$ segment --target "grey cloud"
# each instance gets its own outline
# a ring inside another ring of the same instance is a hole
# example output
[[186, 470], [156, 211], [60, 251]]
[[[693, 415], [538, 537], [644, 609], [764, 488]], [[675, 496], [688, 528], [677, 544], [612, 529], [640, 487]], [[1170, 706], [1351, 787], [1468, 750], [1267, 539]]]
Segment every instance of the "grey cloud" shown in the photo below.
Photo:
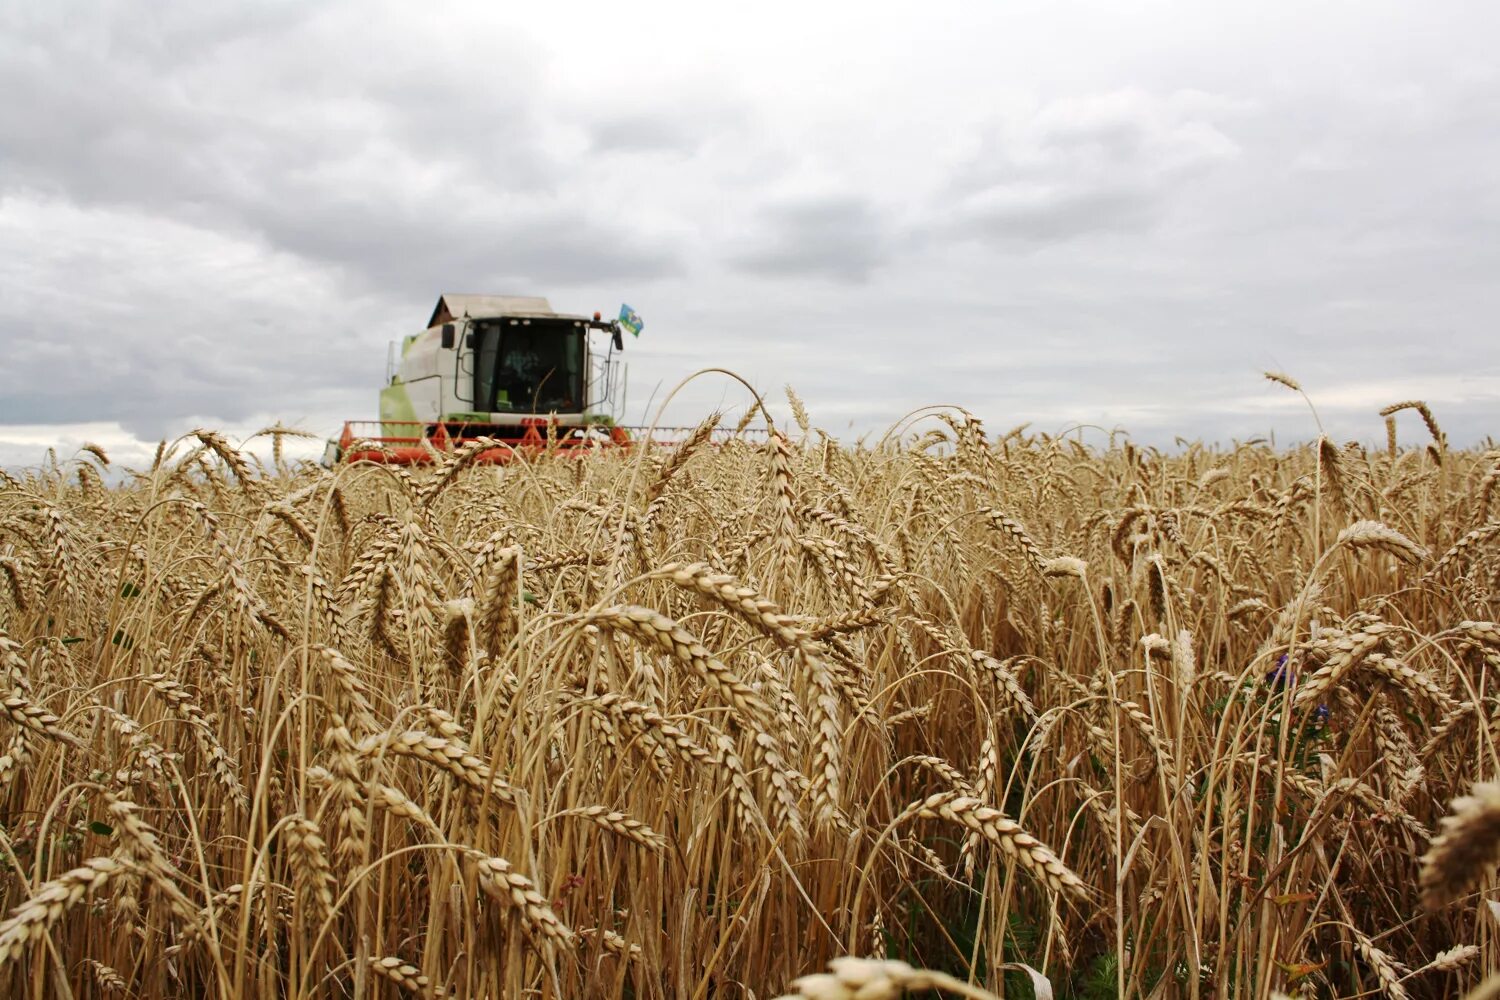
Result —
[[686, 155], [697, 148], [706, 138], [701, 132], [676, 116], [639, 114], [613, 117], [595, 122], [589, 128], [591, 148], [600, 152], [654, 153], [663, 152]]
[[992, 189], [965, 200], [955, 210], [954, 233], [979, 236], [991, 240], [1042, 244], [1092, 233], [1141, 231], [1149, 227], [1162, 210], [1153, 191], [1125, 187], [1069, 190], [1065, 188], [1043, 186]]
[[172, 71], [199, 60], [212, 60], [227, 43], [242, 44], [287, 38], [316, 17], [316, 8], [300, 0], [265, 0], [250, 6], [230, 0], [209, 0], [188, 4], [161, 3], [127, 13], [117, 8], [116, 16], [103, 23], [96, 20], [97, 6], [84, 0], [55, 0], [51, 4], [34, 6], [29, 17], [24, 10], [15, 13], [24, 22], [29, 22], [33, 36], [44, 33], [65, 43], [69, 36], [91, 41], [101, 34], [107, 37], [111, 59], [140, 62], [162, 72]]
[[1159, 98], [1139, 91], [1128, 90], [1057, 101], [995, 121], [987, 129], [973, 158], [956, 166], [936, 205], [937, 236], [975, 237], [999, 243], [1047, 243], [1099, 233], [1140, 232], [1150, 229], [1165, 213], [1172, 197], [1189, 178], [1239, 155], [1239, 147], [1214, 121], [1247, 113], [1248, 106], [1208, 94], [1185, 92]]
[[359, 205], [328, 205], [311, 201], [303, 207], [273, 207], [260, 218], [260, 226], [273, 243], [315, 260], [355, 267], [380, 286], [423, 294], [442, 288], [534, 287], [545, 288], [591, 281], [652, 279], [676, 272], [681, 264], [668, 248], [635, 245], [625, 225], [589, 218], [565, 206], [478, 219], [460, 202], [397, 214], [374, 203]]
[[[457, 44], [439, 72], [420, 60], [381, 59], [392, 38], [370, 47], [360, 31], [346, 39], [328, 24], [300, 22], [286, 10], [246, 38], [236, 17], [196, 18], [181, 13], [193, 4], [162, 4], [159, 13], [190, 38], [191, 63], [162, 73], [163, 47], [121, 10], [95, 32], [67, 33], [62, 23], [15, 17], [0, 39], [0, 91], [38, 94], [36, 102], [6, 102], [0, 113], [0, 190], [45, 192], [82, 203], [141, 208], [201, 224], [262, 234], [275, 248], [337, 265], [381, 288], [401, 283], [430, 290], [437, 274], [442, 284], [503, 276], [523, 284], [548, 285], [606, 277], [657, 278], [679, 267], [674, 251], [635, 221], [628, 228], [557, 195], [577, 172], [571, 158], [549, 150], [542, 121], [529, 102], [543, 68], [520, 43], [490, 52]], [[337, 60], [342, 76], [319, 75], [327, 60]], [[429, 273], [413, 274], [413, 262], [423, 262]]]
[[[1260, 384], [1262, 368], [1284, 368], [1303, 381], [1336, 437], [1379, 436], [1374, 409], [1397, 398], [1426, 397], [1456, 443], [1492, 434], [1500, 368], [1491, 328], [1500, 308], [1500, 204], [1489, 166], [1500, 161], [1500, 133], [1486, 127], [1500, 84], [1485, 47], [1494, 7], [1470, 3], [1460, 30], [1391, 4], [1357, 18], [1279, 0], [1225, 12], [1180, 2], [1142, 11], [1095, 4], [1089, 40], [1053, 5], [966, 5], [964, 18], [991, 30], [936, 34], [884, 17], [859, 47], [847, 47], [847, 14], [809, 5], [790, 39], [766, 19], [716, 26], [710, 16], [661, 24], [603, 5], [582, 18], [541, 5], [514, 12], [472, 0], [433, 0], [417, 10], [394, 0], [121, 0], [0, 3], [0, 93], [24, 98], [0, 102], [0, 349], [7, 360], [0, 423], [118, 419], [148, 438], [193, 416], [226, 422], [266, 413], [323, 420], [372, 414], [388, 340], [412, 331], [442, 289], [538, 293], [580, 311], [630, 300], [648, 327], [629, 347], [632, 416], [694, 368], [727, 365], [772, 391], [789, 379], [832, 429], [882, 427], [909, 407], [937, 401], [967, 405], [993, 428], [1120, 422], [1143, 439], [1309, 434], [1306, 411]], [[742, 388], [704, 377], [672, 402], [686, 423]], [[629, 65], [600, 67], [604, 51], [636, 54]], [[1059, 44], [1077, 41], [1079, 60], [1050, 59]], [[1287, 29], [1320, 44], [1287, 49]]]
[[[437, 291], [456, 288], [551, 291], [591, 280], [646, 280], [679, 270], [675, 252], [650, 233], [561, 192], [576, 171], [548, 146], [525, 87], [498, 87], [454, 38], [453, 59], [436, 66], [398, 51], [409, 39], [338, 36], [345, 24], [326, 22], [331, 8], [289, 4], [263, 20], [224, 6], [202, 12], [197, 3], [161, 3], [146, 14], [119, 7], [110, 21], [69, 31], [69, 11], [54, 8], [57, 18], [0, 12], [0, 92], [35, 94], [32, 102], [0, 101], [0, 251], [17, 273], [0, 260], [0, 338], [11, 386], [0, 396], [0, 424], [112, 419], [146, 439], [165, 433], [187, 413], [232, 422], [262, 411], [313, 415], [324, 422], [372, 414], [389, 341], [416, 328]], [[515, 52], [492, 52], [503, 73], [534, 80], [542, 69], [517, 43]]]
[[385, 341], [420, 323], [414, 315], [401, 325], [388, 322], [380, 299], [364, 295], [330, 269], [321, 271], [290, 255], [271, 252], [254, 239], [222, 235], [133, 212], [76, 206], [60, 201], [33, 201], [0, 195], [0, 348], [6, 359], [7, 387], [0, 395], [0, 424], [117, 420], [149, 438], [189, 413], [229, 421], [256, 412], [323, 412], [328, 395], [348, 386], [363, 386], [371, 401], [379, 384]]
[[747, 136], [757, 119], [743, 98], [715, 79], [680, 82], [675, 87], [625, 99], [595, 95], [568, 111], [586, 130], [591, 153], [608, 154], [668, 156], [680, 159], [691, 157], [716, 143], [731, 143], [741, 150], [748, 149]]
[[741, 269], [766, 277], [812, 275], [847, 282], [865, 281], [875, 269], [891, 259], [893, 249], [890, 225], [870, 202], [856, 197], [843, 196], [763, 206], [755, 218], [756, 230], [741, 249], [730, 255], [730, 262]]
[[[203, 335], [193, 336], [186, 321], [168, 316], [130, 330], [82, 316], [49, 318], [44, 330], [0, 318], [0, 341], [8, 353], [7, 374], [16, 381], [0, 398], [0, 424], [68, 423], [83, 420], [115, 420], [144, 438], [158, 438], [185, 414], [204, 414], [220, 421], [238, 421], [255, 412], [325, 413], [350, 395], [336, 387], [363, 384], [368, 401], [347, 416], [372, 409], [384, 346], [377, 341], [365, 345], [309, 317], [300, 323], [288, 316], [273, 330], [260, 330], [229, 313], [193, 318], [205, 324]], [[40, 333], [73, 346], [65, 352], [26, 351], [27, 341]], [[223, 342], [222, 330], [240, 328], [241, 344]]]

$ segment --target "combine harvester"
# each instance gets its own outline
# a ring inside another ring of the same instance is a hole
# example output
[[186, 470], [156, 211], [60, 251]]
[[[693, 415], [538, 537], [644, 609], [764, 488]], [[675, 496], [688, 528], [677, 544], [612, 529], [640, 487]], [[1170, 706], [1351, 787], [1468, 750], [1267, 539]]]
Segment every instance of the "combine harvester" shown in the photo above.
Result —
[[[576, 455], [604, 447], [622, 447], [643, 440], [643, 429], [619, 426], [614, 415], [624, 408], [624, 369], [618, 355], [623, 349], [623, 330], [639, 335], [641, 320], [626, 306], [615, 320], [554, 312], [545, 297], [444, 294], [440, 297], [424, 332], [407, 337], [391, 346], [385, 387], [380, 392], [380, 420], [347, 422], [338, 440], [328, 442], [323, 464], [360, 461], [407, 465], [427, 464], [475, 439], [488, 438], [498, 443], [477, 456], [478, 462], [502, 463], [548, 449]], [[680, 428], [656, 428], [656, 434], [680, 437]], [[591, 344], [591, 333], [605, 334], [607, 347]]]

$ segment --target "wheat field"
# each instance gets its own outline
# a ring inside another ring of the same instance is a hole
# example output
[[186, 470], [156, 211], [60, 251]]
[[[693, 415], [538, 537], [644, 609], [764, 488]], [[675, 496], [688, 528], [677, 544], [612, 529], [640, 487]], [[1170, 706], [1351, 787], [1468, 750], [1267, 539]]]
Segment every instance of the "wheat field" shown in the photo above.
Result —
[[472, 447], [425, 469], [300, 465], [258, 460], [208, 430], [163, 445], [149, 469], [118, 470], [97, 447], [0, 482], [0, 865], [0, 991], [15, 997], [379, 997], [880, 998], [932, 987], [971, 997], [1446, 997], [1462, 995], [1500, 965], [1499, 925], [1486, 900], [1500, 848], [1497, 728], [1500, 452], [1450, 449], [1429, 409], [1412, 401], [1389, 410], [1390, 444], [1139, 448], [1121, 434], [1089, 444], [1026, 430], [992, 434], [961, 409], [919, 411], [882, 438], [842, 443], [813, 428], [793, 395], [794, 424], [758, 436], [713, 417], [680, 444], [477, 465]]

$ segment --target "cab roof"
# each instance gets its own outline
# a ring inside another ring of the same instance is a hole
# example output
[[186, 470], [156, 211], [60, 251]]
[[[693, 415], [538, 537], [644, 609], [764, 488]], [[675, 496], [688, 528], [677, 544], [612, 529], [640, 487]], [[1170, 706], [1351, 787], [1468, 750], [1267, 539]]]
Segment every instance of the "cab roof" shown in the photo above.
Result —
[[554, 312], [546, 298], [533, 296], [520, 296], [444, 293], [439, 298], [429, 321], [428, 328], [466, 317], [474, 319], [493, 318], [502, 316], [580, 318]]

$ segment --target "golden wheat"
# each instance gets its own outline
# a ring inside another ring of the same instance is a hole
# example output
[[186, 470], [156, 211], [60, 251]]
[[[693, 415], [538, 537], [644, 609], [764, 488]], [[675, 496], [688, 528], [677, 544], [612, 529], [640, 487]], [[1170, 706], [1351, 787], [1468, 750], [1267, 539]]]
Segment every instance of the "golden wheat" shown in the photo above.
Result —
[[[285, 428], [269, 428], [269, 466], [212, 432], [164, 443], [150, 469], [118, 469], [97, 452], [0, 478], [0, 901], [0, 992], [28, 996], [120, 992], [119, 976], [133, 995], [345, 996], [361, 990], [468, 996], [701, 997], [798, 989], [808, 997], [882, 996], [937, 987], [971, 995], [1125, 996], [1462, 995], [1499, 960], [1492, 935], [1475, 934], [1475, 907], [1496, 888], [1495, 747], [1500, 744], [1500, 568], [1492, 508], [1500, 454], [1451, 449], [1433, 419], [1431, 451], [1334, 444], [1147, 447], [1118, 438], [1094, 445], [1021, 427], [995, 438], [963, 410], [920, 411], [884, 439], [842, 444], [813, 426], [797, 401], [794, 438], [722, 432], [712, 416], [671, 452], [635, 445], [571, 459], [557, 446], [487, 467], [483, 441], [435, 455], [432, 468], [296, 466], [279, 454]], [[798, 979], [851, 951], [877, 959]]]

